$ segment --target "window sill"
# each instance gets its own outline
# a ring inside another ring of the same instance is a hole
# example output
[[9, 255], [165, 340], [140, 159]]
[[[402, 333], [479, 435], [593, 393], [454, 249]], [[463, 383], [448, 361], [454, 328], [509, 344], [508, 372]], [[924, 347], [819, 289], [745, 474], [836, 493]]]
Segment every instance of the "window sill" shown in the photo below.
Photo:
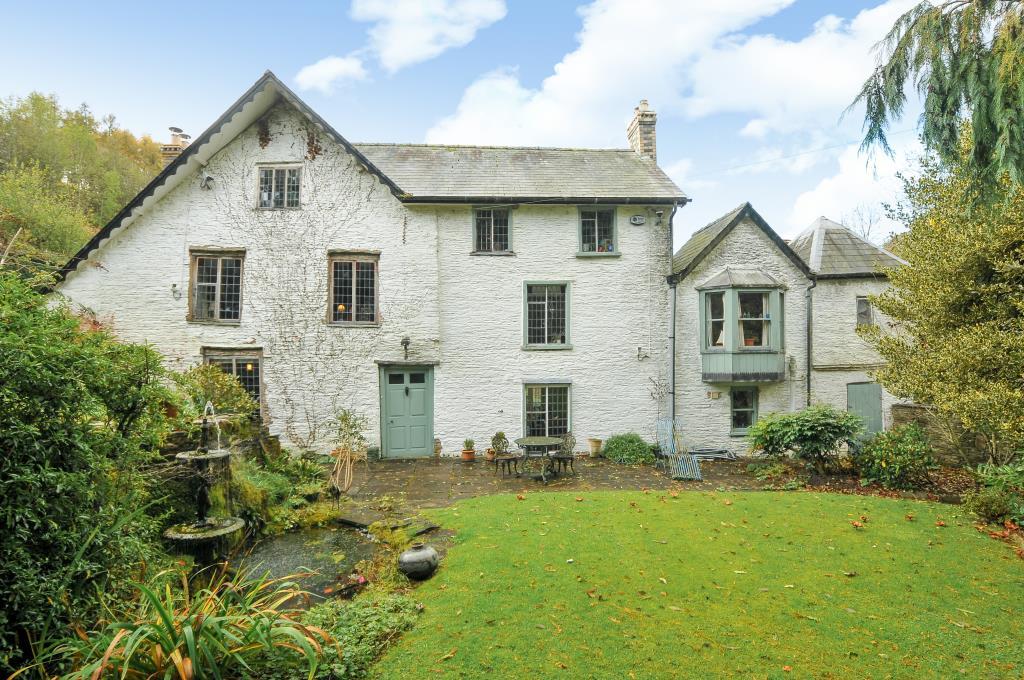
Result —
[[241, 324], [240, 320], [231, 320], [195, 319], [186, 317], [186, 322], [190, 324], [220, 326], [240, 326]]
[[748, 429], [738, 430], [730, 430], [729, 436], [735, 438], [740, 438], [748, 436], [749, 428]]
[[522, 351], [549, 351], [572, 350], [573, 346], [569, 344], [532, 345], [527, 344], [522, 346]]
[[515, 251], [471, 251], [470, 254], [472, 256], [480, 256], [489, 257], [494, 256], [503, 257], [511, 257], [515, 256]]
[[380, 321], [372, 322], [338, 322], [328, 321], [327, 325], [331, 327], [340, 328], [377, 328], [381, 326]]
[[269, 212], [274, 211], [295, 211], [302, 210], [302, 206], [286, 207], [264, 207], [256, 206], [254, 209], [257, 211], [265, 211]]
[[577, 258], [614, 258], [621, 257], [621, 252], [589, 252], [579, 251], [575, 254]]

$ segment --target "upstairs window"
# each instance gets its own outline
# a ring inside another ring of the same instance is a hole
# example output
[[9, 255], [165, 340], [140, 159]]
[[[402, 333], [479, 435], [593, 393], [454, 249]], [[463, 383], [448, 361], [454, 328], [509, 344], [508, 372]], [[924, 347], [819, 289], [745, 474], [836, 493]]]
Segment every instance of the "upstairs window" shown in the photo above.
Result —
[[859, 327], [865, 326], [865, 327], [874, 325], [873, 310], [869, 299], [863, 295], [856, 298], [856, 326]]
[[615, 241], [615, 209], [609, 208], [607, 209], [580, 209], [580, 252], [586, 254], [613, 254], [617, 252], [617, 245]]
[[475, 209], [474, 252], [483, 253], [505, 253], [510, 252], [510, 218], [508, 209], [487, 208], [487, 209]]
[[707, 333], [706, 342], [708, 348], [725, 348], [725, 292], [713, 292], [705, 295], [706, 305]]
[[569, 429], [569, 420], [570, 406], [568, 385], [525, 385], [525, 406], [526, 436], [545, 436], [554, 437], [564, 435]]
[[299, 208], [300, 184], [300, 167], [268, 167], [264, 166], [259, 168], [259, 198], [258, 207], [264, 209]]
[[242, 289], [242, 266], [244, 254], [240, 252], [191, 252], [191, 289], [189, 319], [193, 321], [228, 322], [236, 322], [240, 320]]
[[565, 348], [568, 344], [568, 283], [527, 283], [525, 289], [526, 304], [525, 317], [526, 324], [525, 341], [526, 346], [532, 348]]
[[770, 330], [769, 295], [765, 292], [738, 292], [739, 318], [739, 336], [743, 347], [770, 347]]
[[335, 253], [329, 257], [330, 285], [330, 303], [329, 318], [332, 324], [375, 324], [379, 322], [377, 269], [379, 256], [374, 255], [347, 253]]

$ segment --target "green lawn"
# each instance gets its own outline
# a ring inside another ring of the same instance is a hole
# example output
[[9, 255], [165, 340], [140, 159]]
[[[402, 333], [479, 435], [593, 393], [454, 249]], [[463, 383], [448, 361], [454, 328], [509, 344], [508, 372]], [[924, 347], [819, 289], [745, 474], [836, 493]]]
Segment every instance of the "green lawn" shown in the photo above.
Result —
[[[418, 623], [375, 667], [376, 677], [466, 677], [645, 678], [730, 676], [743, 677], [1020, 677], [1024, 666], [1024, 564], [1006, 545], [979, 533], [957, 507], [930, 503], [812, 493], [681, 493], [597, 492], [580, 494], [534, 493], [521, 500], [511, 495], [475, 498], [430, 515], [458, 535], [438, 574], [415, 591], [426, 607]], [[863, 530], [850, 523], [867, 515]]]

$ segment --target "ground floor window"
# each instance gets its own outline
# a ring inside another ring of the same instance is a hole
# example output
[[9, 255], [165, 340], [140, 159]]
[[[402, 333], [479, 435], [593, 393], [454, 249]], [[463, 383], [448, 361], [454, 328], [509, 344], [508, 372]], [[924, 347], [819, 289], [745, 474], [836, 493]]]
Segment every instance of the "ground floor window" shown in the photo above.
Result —
[[746, 434], [747, 429], [757, 421], [757, 403], [758, 391], [756, 387], [733, 387], [730, 392], [731, 404], [731, 430], [733, 434]]
[[569, 385], [525, 385], [525, 406], [526, 436], [561, 436], [569, 430], [570, 414]]
[[257, 350], [234, 350], [204, 349], [204, 363], [218, 366], [225, 372], [236, 377], [245, 389], [260, 406], [262, 412], [261, 352]]

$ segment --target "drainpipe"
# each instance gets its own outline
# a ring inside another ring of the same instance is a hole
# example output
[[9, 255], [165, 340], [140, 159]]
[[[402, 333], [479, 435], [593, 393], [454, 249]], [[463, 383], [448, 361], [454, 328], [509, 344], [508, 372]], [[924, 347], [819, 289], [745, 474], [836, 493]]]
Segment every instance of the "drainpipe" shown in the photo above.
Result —
[[811, 278], [811, 283], [806, 289], [805, 295], [806, 303], [806, 406], [811, 406], [812, 390], [812, 375], [813, 333], [812, 329], [813, 315], [813, 290], [817, 284], [817, 279], [813, 274]]
[[679, 204], [674, 204], [668, 221], [670, 250], [670, 274], [667, 279], [670, 287], [670, 323], [668, 331], [669, 366], [668, 383], [669, 387], [668, 392], [670, 401], [669, 408], [670, 417], [674, 420], [676, 415], [676, 378], [675, 373], [676, 351], [676, 344], [675, 340], [676, 332], [677, 296], [677, 279], [671, 271], [672, 259], [674, 254], [673, 241], [674, 236], [673, 229], [673, 221]]

